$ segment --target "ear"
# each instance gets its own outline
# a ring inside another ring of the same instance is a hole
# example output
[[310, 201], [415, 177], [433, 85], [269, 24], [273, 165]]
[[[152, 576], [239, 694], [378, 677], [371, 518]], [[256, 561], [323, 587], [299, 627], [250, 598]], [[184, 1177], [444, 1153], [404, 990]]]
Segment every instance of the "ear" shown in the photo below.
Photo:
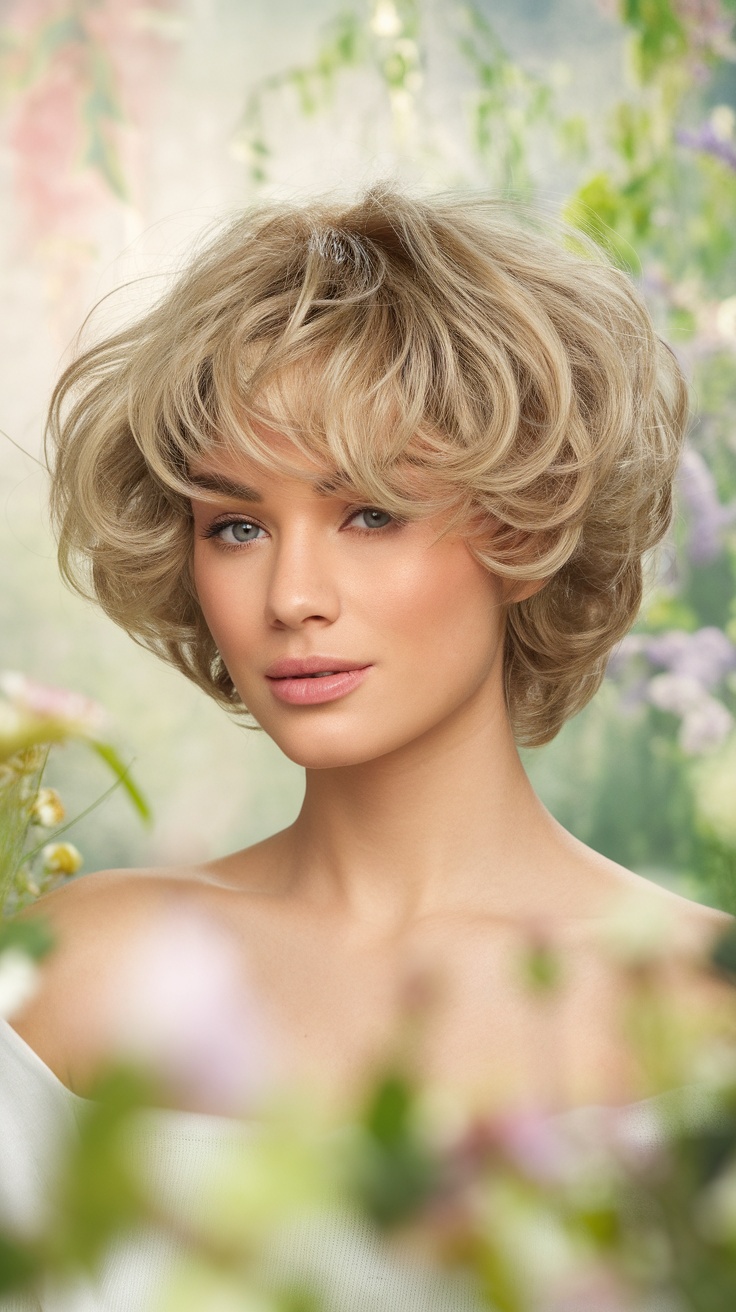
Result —
[[525, 600], [538, 593], [549, 581], [549, 577], [537, 580], [503, 579], [503, 600], [506, 605], [511, 605]]
[[[521, 530], [514, 530], [494, 516], [485, 513], [476, 522], [476, 531], [481, 536], [489, 536], [491, 543], [494, 538], [502, 537], [505, 544], [515, 548], [524, 547], [530, 539], [530, 534]], [[549, 580], [550, 575], [539, 579], [523, 580], [497, 576], [501, 587], [502, 603], [508, 606], [525, 600], [539, 592]]]

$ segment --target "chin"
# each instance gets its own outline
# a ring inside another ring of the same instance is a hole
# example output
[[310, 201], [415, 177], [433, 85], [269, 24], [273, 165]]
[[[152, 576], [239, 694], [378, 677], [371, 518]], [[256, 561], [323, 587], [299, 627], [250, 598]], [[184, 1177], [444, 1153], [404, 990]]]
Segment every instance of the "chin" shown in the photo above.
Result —
[[287, 758], [306, 769], [312, 770], [346, 768], [360, 765], [377, 758], [392, 750], [389, 745], [367, 745], [362, 749], [353, 742], [329, 742], [321, 743], [312, 739], [308, 742], [298, 742], [270, 734], [276, 744]]

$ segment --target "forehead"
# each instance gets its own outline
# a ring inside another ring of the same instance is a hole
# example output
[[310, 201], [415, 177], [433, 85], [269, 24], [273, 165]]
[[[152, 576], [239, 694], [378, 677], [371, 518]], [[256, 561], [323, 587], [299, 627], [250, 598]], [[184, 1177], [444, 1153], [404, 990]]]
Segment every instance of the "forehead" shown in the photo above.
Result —
[[335, 468], [309, 456], [285, 435], [261, 425], [259, 435], [267, 445], [274, 464], [265, 464], [251, 454], [224, 446], [208, 455], [191, 463], [189, 469], [189, 480], [197, 491], [255, 501], [262, 500], [264, 491], [291, 486], [302, 492], [309, 491], [324, 497], [334, 495], [346, 482]]

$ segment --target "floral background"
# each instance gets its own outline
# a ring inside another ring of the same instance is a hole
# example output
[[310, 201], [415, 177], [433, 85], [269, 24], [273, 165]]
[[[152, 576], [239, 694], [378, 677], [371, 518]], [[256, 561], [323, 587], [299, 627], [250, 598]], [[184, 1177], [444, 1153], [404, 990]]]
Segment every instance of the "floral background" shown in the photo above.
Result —
[[[270, 0], [8, 0], [0, 6], [0, 267], [2, 274], [0, 436], [0, 664], [89, 695], [110, 708], [118, 751], [134, 768], [156, 818], [148, 832], [137, 826], [124, 795], [113, 795], [74, 831], [87, 868], [202, 858], [255, 840], [291, 819], [299, 805], [302, 774], [260, 733], [244, 731], [59, 583], [47, 521], [45, 475], [40, 465], [44, 412], [50, 388], [88, 311], [105, 297], [86, 333], [118, 323], [150, 302], [215, 222], [258, 196], [301, 197], [327, 191], [348, 195], [377, 178], [393, 178], [423, 191], [466, 187], [525, 197], [591, 231], [638, 281], [692, 381], [692, 419], [672, 539], [655, 565], [641, 622], [615, 655], [603, 692], [548, 748], [528, 754], [528, 767], [544, 800], [563, 823], [607, 855], [705, 900], [736, 910], [736, 50], [734, 0], [483, 0], [467, 5], [428, 0]], [[108, 782], [73, 743], [54, 757], [69, 811], [81, 810]]]

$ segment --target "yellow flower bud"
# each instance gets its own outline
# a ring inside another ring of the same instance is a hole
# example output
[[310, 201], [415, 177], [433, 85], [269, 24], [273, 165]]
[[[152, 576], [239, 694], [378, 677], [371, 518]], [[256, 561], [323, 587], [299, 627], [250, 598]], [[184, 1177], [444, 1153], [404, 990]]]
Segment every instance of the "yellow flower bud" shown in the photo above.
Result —
[[42, 852], [43, 867], [45, 872], [50, 874], [70, 876], [74, 874], [80, 869], [83, 859], [81, 854], [72, 843], [53, 843], [45, 846]]
[[31, 808], [31, 814], [34, 822], [46, 828], [52, 828], [62, 822], [65, 816], [65, 809], [57, 791], [49, 787], [43, 787], [38, 792]]

